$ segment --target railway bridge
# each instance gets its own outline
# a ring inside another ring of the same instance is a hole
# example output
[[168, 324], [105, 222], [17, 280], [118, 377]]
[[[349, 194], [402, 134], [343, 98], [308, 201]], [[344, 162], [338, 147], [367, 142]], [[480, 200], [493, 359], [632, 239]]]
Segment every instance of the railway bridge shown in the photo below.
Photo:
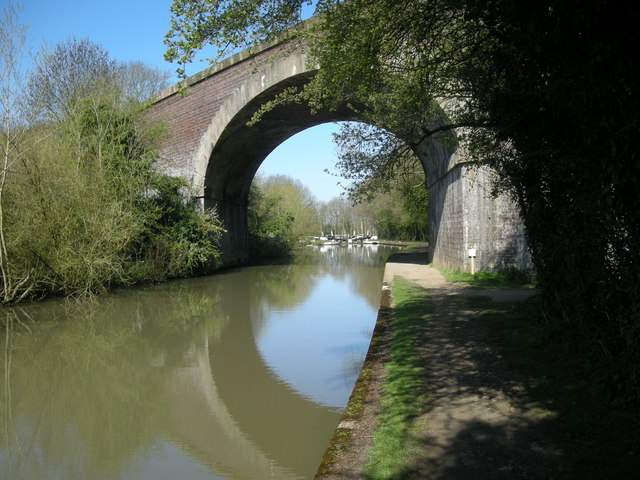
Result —
[[[250, 185], [259, 166], [272, 150], [293, 135], [313, 126], [328, 122], [355, 120], [353, 112], [347, 108], [313, 113], [308, 106], [301, 104], [280, 105], [266, 113], [260, 121], [251, 126], [246, 124], [264, 104], [289, 87], [303, 86], [317, 71], [310, 67], [303, 49], [295, 49], [286, 44], [271, 43], [240, 52], [186, 79], [188, 90], [184, 96], [177, 85], [161, 93], [150, 106], [147, 115], [150, 120], [164, 124], [168, 133], [161, 147], [160, 160], [164, 169], [170, 174], [183, 177], [193, 188], [193, 195], [205, 208], [216, 207], [227, 231], [222, 243], [224, 265], [240, 264], [248, 259], [247, 203]], [[471, 266], [470, 253], [475, 253], [474, 268], [492, 270], [507, 266], [528, 267], [528, 256], [524, 232], [516, 206], [505, 196], [494, 198], [490, 195], [491, 171], [466, 166], [464, 155], [456, 149], [455, 142], [430, 139], [422, 142], [416, 150], [425, 170], [429, 198], [428, 215], [430, 242], [429, 261], [439, 266], [468, 270]], [[305, 162], [303, 154], [298, 161]]]

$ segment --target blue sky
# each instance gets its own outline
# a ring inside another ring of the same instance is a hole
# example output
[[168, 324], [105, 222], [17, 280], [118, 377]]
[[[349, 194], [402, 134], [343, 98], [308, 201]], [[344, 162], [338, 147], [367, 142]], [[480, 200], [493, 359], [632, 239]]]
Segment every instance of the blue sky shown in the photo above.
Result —
[[[9, 4], [23, 6], [19, 21], [29, 26], [28, 35], [31, 46], [35, 52], [43, 44], [54, 45], [71, 37], [88, 38], [106, 48], [114, 59], [123, 61], [139, 60], [171, 72], [176, 68], [163, 60], [164, 47], [163, 38], [169, 27], [171, 0], [24, 0], [20, 2], [0, 0], [0, 5], [4, 7]], [[285, 174], [298, 179], [309, 188], [318, 200], [327, 201], [341, 193], [342, 189], [335, 184], [340, 180], [324, 172], [325, 167], [332, 170], [335, 159], [335, 147], [331, 140], [331, 133], [339, 128], [334, 124], [325, 124], [304, 131], [286, 141], [266, 159], [259, 171], [264, 174]], [[197, 63], [188, 67], [187, 73], [192, 74], [206, 67], [207, 63]], [[300, 162], [302, 156], [306, 161]]]

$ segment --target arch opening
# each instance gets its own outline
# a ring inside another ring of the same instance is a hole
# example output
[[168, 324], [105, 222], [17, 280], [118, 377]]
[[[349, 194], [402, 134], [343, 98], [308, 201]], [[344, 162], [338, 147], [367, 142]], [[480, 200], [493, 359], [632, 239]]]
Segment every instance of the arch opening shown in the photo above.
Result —
[[[252, 181], [261, 164], [275, 148], [294, 135], [314, 126], [332, 122], [363, 121], [347, 104], [334, 110], [320, 110], [313, 113], [306, 104], [298, 103], [279, 105], [263, 114], [259, 122], [250, 126], [246, 125], [262, 105], [272, 100], [281, 92], [290, 87], [302, 87], [312, 76], [314, 72], [305, 72], [282, 80], [249, 100], [227, 123], [212, 149], [207, 166], [204, 184], [204, 204], [206, 208], [216, 208], [224, 223], [227, 232], [223, 239], [223, 261], [225, 265], [239, 264], [248, 261], [248, 239], [247, 210], [248, 196]], [[425, 140], [414, 151], [421, 162], [427, 178], [446, 168], [455, 148], [436, 145], [433, 140]]]
[[[175, 88], [163, 93], [148, 112], [150, 120], [166, 122], [169, 134], [161, 149], [160, 157], [164, 159], [168, 173], [184, 177], [193, 188], [193, 196], [205, 207], [215, 207], [227, 230], [221, 245], [223, 265], [228, 266], [240, 264], [248, 260], [247, 202], [251, 183], [260, 165], [272, 150], [292, 136], [310, 127], [329, 122], [364, 121], [346, 106], [335, 110], [312, 113], [306, 105], [298, 104], [280, 105], [265, 113], [260, 122], [250, 127], [246, 124], [264, 104], [288, 87], [303, 87], [316, 72], [307, 65], [307, 57], [302, 49], [277, 44], [266, 45], [258, 51], [241, 52], [189, 79], [190, 93], [185, 98], [175, 95]], [[467, 254], [470, 250], [479, 252], [474, 264], [477, 269], [495, 270], [509, 266], [529, 269], [529, 259], [524, 232], [517, 205], [505, 195], [497, 198], [491, 196], [491, 171], [487, 168], [476, 169], [469, 166], [463, 148], [458, 150], [455, 132], [443, 133], [440, 139], [428, 138], [416, 143], [411, 132], [413, 125], [402, 125], [403, 132], [391, 132], [408, 141], [422, 164], [427, 180], [428, 200], [429, 262], [448, 268], [470, 270], [472, 264]]]

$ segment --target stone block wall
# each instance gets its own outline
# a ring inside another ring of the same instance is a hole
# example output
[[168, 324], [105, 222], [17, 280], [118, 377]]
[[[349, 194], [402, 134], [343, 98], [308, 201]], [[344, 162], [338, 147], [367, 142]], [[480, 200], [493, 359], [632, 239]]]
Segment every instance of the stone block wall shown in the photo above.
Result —
[[470, 270], [471, 262], [468, 256], [468, 249], [476, 248], [475, 266], [477, 270], [484, 270], [495, 271], [511, 266], [524, 270], [529, 269], [529, 258], [524, 229], [517, 206], [507, 195], [492, 196], [491, 191], [492, 182], [494, 173], [487, 167], [477, 168], [461, 167], [461, 181], [458, 187], [461, 191], [464, 199], [463, 216], [464, 220], [463, 255], [465, 270]]
[[467, 164], [461, 150], [456, 151], [454, 146], [447, 148], [433, 143], [423, 146], [420, 155], [425, 165], [428, 189], [429, 241], [430, 262], [444, 268], [471, 271], [472, 263], [469, 250], [474, 248], [476, 255], [473, 264], [475, 271], [482, 270], [495, 271], [511, 266], [524, 270], [531, 268], [524, 229], [517, 205], [506, 195], [493, 196], [491, 192], [493, 173], [488, 167], [477, 167]]

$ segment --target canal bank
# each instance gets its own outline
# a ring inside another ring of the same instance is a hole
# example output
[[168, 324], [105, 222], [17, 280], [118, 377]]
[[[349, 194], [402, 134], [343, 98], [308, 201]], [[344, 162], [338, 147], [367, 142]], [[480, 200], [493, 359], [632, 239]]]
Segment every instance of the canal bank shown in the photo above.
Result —
[[[340, 423], [330, 442], [316, 476], [316, 480], [391, 478], [469, 479], [532, 478], [551, 478], [555, 476], [559, 450], [545, 440], [543, 422], [518, 402], [519, 395], [525, 388], [522, 380], [508, 370], [500, 354], [487, 343], [487, 329], [478, 318], [485, 300], [500, 302], [521, 300], [532, 294], [532, 290], [472, 290], [446, 281], [438, 271], [427, 264], [426, 249], [419, 248], [393, 255], [386, 263], [380, 310], [369, 350], [362, 370]], [[390, 360], [390, 340], [394, 315], [393, 282], [394, 277], [401, 277], [421, 288], [429, 297], [416, 296], [416, 302], [423, 302], [424, 314], [416, 318], [429, 318], [428, 333], [413, 342], [425, 369], [422, 388], [424, 392], [419, 414], [411, 420], [412, 426], [406, 440], [410, 445], [410, 458], [402, 459], [405, 464], [393, 477], [377, 476], [365, 468], [380, 414], [386, 363]]]

